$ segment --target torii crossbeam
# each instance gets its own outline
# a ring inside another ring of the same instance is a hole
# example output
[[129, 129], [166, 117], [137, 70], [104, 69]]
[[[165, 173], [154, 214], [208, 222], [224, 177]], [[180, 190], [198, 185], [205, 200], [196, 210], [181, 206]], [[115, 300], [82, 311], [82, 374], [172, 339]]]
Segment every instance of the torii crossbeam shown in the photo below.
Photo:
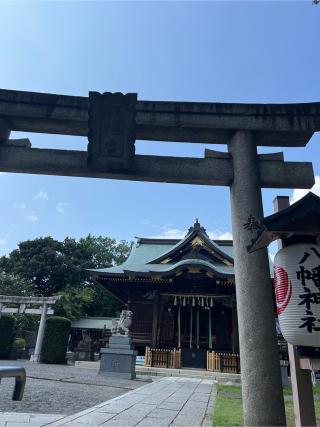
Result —
[[[286, 425], [275, 327], [273, 302], [266, 249], [249, 255], [247, 248], [263, 215], [261, 188], [311, 188], [314, 183], [312, 163], [307, 162], [285, 162], [282, 153], [257, 155], [257, 146], [304, 147], [315, 132], [320, 130], [320, 103], [296, 104], [245, 104], [138, 101], [136, 94], [104, 93], [89, 92], [89, 97], [80, 97], [17, 91], [0, 90], [0, 171], [130, 180], [230, 186], [238, 317], [244, 412], [244, 423], [249, 426], [276, 425]], [[168, 157], [135, 155], [135, 140], [168, 141], [228, 145], [228, 153], [206, 150], [203, 158]], [[29, 140], [10, 140], [11, 130], [20, 131], [85, 136], [89, 139], [87, 151], [79, 151], [48, 149], [32, 149]]]

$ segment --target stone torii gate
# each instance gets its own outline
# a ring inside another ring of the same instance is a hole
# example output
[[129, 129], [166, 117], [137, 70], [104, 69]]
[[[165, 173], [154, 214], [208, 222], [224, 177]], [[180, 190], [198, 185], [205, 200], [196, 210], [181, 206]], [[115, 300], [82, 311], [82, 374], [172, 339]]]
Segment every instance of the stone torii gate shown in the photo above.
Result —
[[[55, 304], [62, 296], [40, 297], [7, 296], [0, 295], [0, 318], [2, 313], [14, 313], [35, 315], [41, 315], [34, 354], [31, 356], [30, 360], [34, 362], [39, 362], [40, 360], [42, 346], [44, 335], [45, 330], [46, 318], [48, 314], [54, 314], [54, 311], [49, 307]], [[40, 306], [37, 308], [29, 308], [30, 305], [35, 306]]]
[[[137, 94], [103, 93], [90, 92], [88, 97], [80, 97], [4, 90], [0, 90], [0, 171], [11, 172], [145, 181], [230, 186], [238, 317], [242, 378], [242, 387], [245, 425], [285, 425], [285, 415], [275, 328], [273, 302], [266, 249], [249, 255], [247, 248], [263, 215], [261, 188], [311, 188], [314, 183], [312, 164], [305, 162], [285, 162], [282, 153], [268, 154], [257, 154], [257, 146], [267, 146], [304, 147], [316, 131], [320, 130], [320, 103], [298, 104], [247, 104], [137, 101]], [[143, 140], [222, 144], [228, 144], [228, 154], [206, 149], [203, 158], [193, 158], [135, 155], [135, 140]], [[89, 141], [87, 151], [58, 150], [54, 149], [33, 149], [29, 140], [10, 140], [10, 130], [69, 135], [87, 136]]]

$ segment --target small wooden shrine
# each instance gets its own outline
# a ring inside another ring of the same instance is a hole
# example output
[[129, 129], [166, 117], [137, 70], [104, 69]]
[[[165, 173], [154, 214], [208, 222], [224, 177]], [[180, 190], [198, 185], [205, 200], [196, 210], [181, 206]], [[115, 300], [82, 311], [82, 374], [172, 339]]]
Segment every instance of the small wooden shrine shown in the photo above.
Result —
[[91, 275], [111, 293], [133, 311], [133, 322], [131, 330], [134, 345], [140, 354], [146, 354], [146, 364], [168, 367], [192, 367], [207, 368], [211, 366], [219, 366], [218, 370], [234, 372], [239, 372], [239, 345], [235, 289], [233, 247], [231, 240], [212, 240], [197, 220], [183, 239], [138, 238], [128, 258], [122, 265], [91, 271]]

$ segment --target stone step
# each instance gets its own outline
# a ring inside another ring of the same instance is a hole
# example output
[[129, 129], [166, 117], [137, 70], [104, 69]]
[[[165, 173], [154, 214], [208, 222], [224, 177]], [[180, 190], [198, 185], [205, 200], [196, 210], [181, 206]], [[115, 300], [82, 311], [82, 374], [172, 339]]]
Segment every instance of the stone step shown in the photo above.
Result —
[[178, 369], [160, 368], [141, 366], [136, 366], [136, 375], [161, 376], [165, 377], [168, 376], [179, 377], [199, 378], [215, 380], [219, 383], [232, 383], [237, 384], [241, 383], [241, 375], [239, 374], [228, 373], [212, 372], [200, 369], [190, 369], [186, 368]]
[[[185, 368], [179, 369], [159, 368], [136, 365], [136, 372], [137, 376], [152, 376], [167, 377], [171, 376], [176, 377], [187, 377], [209, 379], [215, 380], [219, 383], [224, 383], [241, 384], [241, 375], [239, 374], [212, 372], [200, 369], [191, 369]], [[99, 366], [100, 362], [76, 361], [75, 364], [76, 367], [94, 369], [99, 370]]]

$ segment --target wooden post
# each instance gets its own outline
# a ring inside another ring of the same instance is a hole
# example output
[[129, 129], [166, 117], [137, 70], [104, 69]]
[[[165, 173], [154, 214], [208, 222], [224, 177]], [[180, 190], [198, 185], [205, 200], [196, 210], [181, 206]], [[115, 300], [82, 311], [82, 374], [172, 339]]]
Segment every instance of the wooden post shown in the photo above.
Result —
[[192, 329], [193, 325], [193, 308], [191, 303], [190, 306], [190, 349], [192, 349], [192, 343], [193, 327]]
[[157, 331], [156, 338], [157, 336], [156, 342], [156, 344], [157, 348], [160, 344], [161, 332], [161, 324], [163, 316], [164, 306], [164, 304], [160, 304], [160, 298], [159, 301], [158, 316]]
[[179, 302], [178, 309], [178, 347], [180, 350], [181, 346], [181, 309], [180, 304]]
[[197, 318], [196, 333], [196, 341], [197, 349], [199, 349], [199, 303], [197, 306]]
[[158, 343], [158, 339], [157, 335], [159, 319], [159, 297], [158, 292], [155, 296], [153, 303], [153, 312], [152, 331], [152, 348], [153, 348], [157, 347]]
[[[311, 370], [302, 370], [300, 366], [300, 360], [297, 352], [297, 348], [288, 343], [288, 349], [290, 368], [291, 379], [293, 399], [294, 411], [295, 425], [303, 427], [308, 426], [316, 426], [316, 419], [313, 393], [311, 377]], [[274, 200], [274, 211], [277, 212], [282, 209], [289, 207], [289, 197], [283, 196], [277, 196]], [[283, 241], [277, 240], [278, 247], [280, 250], [283, 246]]]
[[211, 318], [211, 307], [209, 307], [208, 316], [208, 339], [209, 349], [212, 350], [212, 335]]
[[239, 353], [239, 347], [238, 330], [237, 311], [236, 306], [234, 301], [232, 301], [232, 341], [233, 353]]
[[291, 380], [293, 397], [294, 411], [295, 425], [303, 427], [306, 426], [316, 426], [316, 419], [312, 386], [311, 375], [311, 371], [307, 370], [302, 370], [300, 367], [300, 362], [296, 347], [288, 344], [289, 359], [290, 363]]

